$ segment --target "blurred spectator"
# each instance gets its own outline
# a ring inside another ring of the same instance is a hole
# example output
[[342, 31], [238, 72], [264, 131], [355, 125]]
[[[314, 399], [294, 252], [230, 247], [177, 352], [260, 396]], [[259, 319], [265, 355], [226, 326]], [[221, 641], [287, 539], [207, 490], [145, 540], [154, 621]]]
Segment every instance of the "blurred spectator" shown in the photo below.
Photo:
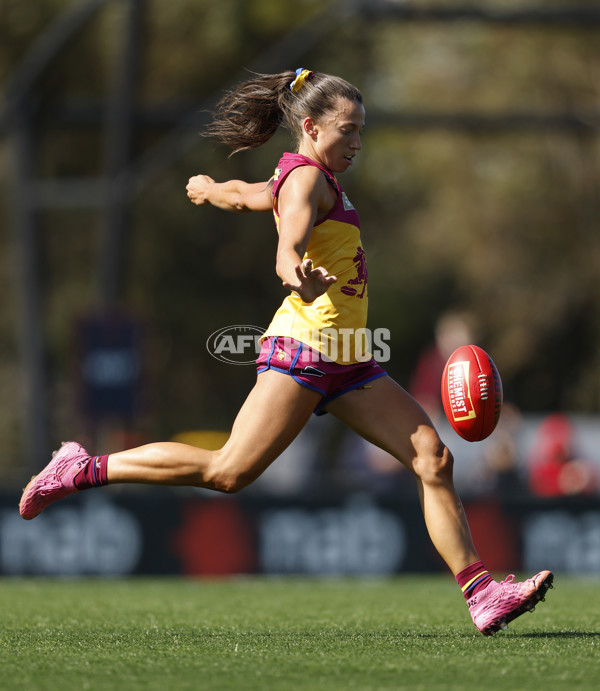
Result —
[[448, 358], [458, 346], [474, 343], [474, 332], [471, 318], [465, 313], [450, 311], [445, 313], [438, 319], [435, 329], [435, 342], [423, 351], [419, 357], [414, 371], [409, 383], [409, 392], [423, 407], [434, 420], [440, 416], [442, 410], [441, 391], [441, 379], [444, 367]]
[[553, 497], [573, 495], [587, 495], [595, 493], [597, 489], [596, 469], [590, 461], [577, 458], [572, 424], [564, 414], [556, 413], [545, 418], [538, 429], [536, 442], [529, 460], [530, 469], [529, 487], [533, 495], [544, 497]]

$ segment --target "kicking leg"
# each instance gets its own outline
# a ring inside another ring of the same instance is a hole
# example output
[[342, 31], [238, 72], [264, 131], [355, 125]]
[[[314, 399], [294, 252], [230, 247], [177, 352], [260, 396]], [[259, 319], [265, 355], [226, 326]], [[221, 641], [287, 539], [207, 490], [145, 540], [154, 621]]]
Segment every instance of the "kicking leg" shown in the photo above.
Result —
[[452, 477], [453, 457], [440, 439], [429, 418], [419, 404], [390, 377], [382, 377], [371, 382], [368, 388], [352, 390], [327, 405], [327, 410], [369, 441], [389, 452], [405, 465], [416, 475], [420, 499], [429, 535], [435, 547], [455, 575], [466, 567], [479, 559], [473, 544], [462, 504], [454, 486]]
[[526, 611], [531, 611], [552, 586], [553, 574], [545, 570], [523, 582], [515, 582], [512, 575], [500, 583], [493, 580], [476, 553], [462, 505], [454, 486], [452, 476], [453, 457], [441, 441], [427, 415], [414, 399], [389, 377], [383, 377], [372, 382], [368, 388], [354, 390], [334, 400], [327, 406], [327, 410], [343, 421], [368, 440], [389, 452], [413, 471], [417, 478], [419, 494], [427, 528], [433, 544], [454, 574], [466, 600], [475, 626], [485, 635], [492, 635]]

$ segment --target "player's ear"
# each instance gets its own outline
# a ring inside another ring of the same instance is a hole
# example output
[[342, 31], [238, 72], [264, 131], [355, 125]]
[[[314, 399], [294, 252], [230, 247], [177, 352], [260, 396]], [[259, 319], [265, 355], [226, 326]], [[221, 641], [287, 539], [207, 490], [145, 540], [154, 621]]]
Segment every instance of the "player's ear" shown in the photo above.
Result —
[[318, 132], [318, 128], [315, 122], [312, 118], [308, 117], [304, 119], [302, 124], [303, 132], [312, 139], [316, 139]]

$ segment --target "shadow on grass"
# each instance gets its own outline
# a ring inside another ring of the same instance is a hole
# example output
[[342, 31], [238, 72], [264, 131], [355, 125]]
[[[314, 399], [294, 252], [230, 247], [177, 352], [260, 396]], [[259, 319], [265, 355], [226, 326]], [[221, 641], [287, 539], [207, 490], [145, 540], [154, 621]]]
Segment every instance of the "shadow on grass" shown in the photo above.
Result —
[[450, 638], [455, 639], [459, 638], [464, 639], [498, 640], [505, 639], [575, 639], [600, 638], [600, 631], [593, 631], [585, 630], [583, 631], [574, 630], [570, 631], [528, 632], [521, 633], [517, 631], [498, 632], [495, 636], [482, 636], [476, 631], [466, 633], [442, 631], [438, 632], [404, 632], [399, 636], [407, 639], [432, 638], [430, 639]]
[[556, 632], [533, 632], [517, 634], [519, 638], [571, 638], [575, 639], [579, 638], [600, 637], [600, 632], [596, 631], [560, 631]]

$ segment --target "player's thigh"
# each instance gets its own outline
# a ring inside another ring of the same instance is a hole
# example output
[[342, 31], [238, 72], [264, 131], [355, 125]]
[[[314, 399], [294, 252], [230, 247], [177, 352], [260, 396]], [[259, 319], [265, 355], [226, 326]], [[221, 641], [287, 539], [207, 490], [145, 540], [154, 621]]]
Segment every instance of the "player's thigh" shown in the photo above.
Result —
[[246, 399], [235, 420], [229, 439], [221, 450], [216, 453], [215, 461], [223, 469], [228, 469], [237, 474], [248, 475], [252, 478], [257, 477], [283, 452], [303, 428], [320, 400], [321, 395], [297, 383], [291, 376], [270, 370], [258, 374], [256, 384]]
[[436, 455], [442, 452], [443, 445], [428, 415], [415, 399], [390, 377], [386, 376], [372, 381], [367, 387], [355, 389], [335, 399], [327, 405], [327, 411], [332, 414], [369, 441], [390, 453], [412, 470], [417, 456]]

